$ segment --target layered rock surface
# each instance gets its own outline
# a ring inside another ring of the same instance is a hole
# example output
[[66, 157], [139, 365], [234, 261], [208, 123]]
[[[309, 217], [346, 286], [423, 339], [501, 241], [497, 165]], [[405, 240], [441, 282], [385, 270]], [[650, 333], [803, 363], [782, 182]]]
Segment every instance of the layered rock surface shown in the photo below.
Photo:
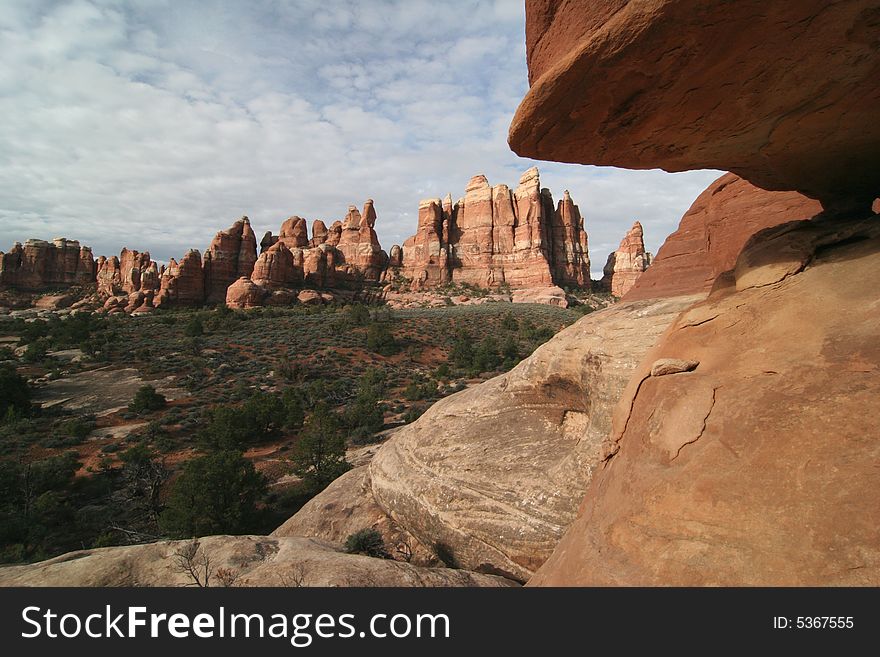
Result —
[[[216, 574], [221, 569], [236, 573], [238, 578], [234, 584], [244, 586], [486, 586], [513, 586], [513, 582], [501, 578], [445, 568], [423, 568], [400, 562], [344, 553], [336, 545], [315, 539], [286, 537], [236, 536], [212, 536], [199, 539], [199, 554], [208, 555], [213, 576], [209, 581], [209, 586], [221, 586]], [[136, 586], [140, 587], [193, 585], [193, 580], [175, 568], [175, 553], [189, 543], [185, 541], [164, 541], [148, 544], [87, 550], [69, 553], [40, 563], [0, 568], [0, 586]]]
[[426, 546], [445, 546], [462, 568], [501, 574], [521, 580], [527, 579], [551, 552], [573, 517], [600, 456], [600, 446], [610, 430], [611, 409], [638, 362], [664, 328], [697, 297], [684, 298], [617, 305], [587, 316], [565, 330], [508, 373], [437, 402], [416, 422], [403, 428], [379, 450], [370, 465], [372, 495], [382, 509]]
[[142, 290], [145, 292], [158, 290], [160, 286], [160, 276], [158, 267], [148, 252], [140, 252], [123, 248], [119, 257], [113, 256], [109, 258], [102, 256], [98, 259], [96, 279], [98, 295], [103, 298], [121, 295], [128, 295]]
[[587, 237], [579, 211], [567, 191], [555, 210], [550, 190], [541, 190], [538, 168], [531, 168], [523, 174], [515, 191], [504, 185], [491, 186], [484, 175], [474, 176], [467, 185], [465, 196], [453, 205], [451, 197], [420, 201], [417, 233], [403, 243], [400, 272], [412, 281], [413, 289], [428, 289], [451, 281], [490, 288], [504, 285], [521, 288], [569, 285], [588, 288], [590, 283]]
[[651, 254], [646, 252], [643, 237], [643, 230], [641, 224], [637, 221], [627, 233], [621, 242], [619, 248], [610, 254], [603, 271], [602, 286], [614, 296], [619, 298], [623, 296], [633, 288], [638, 280], [651, 263]]
[[872, 0], [847, 0], [830, 4], [821, 0], [772, 3], [755, 0], [729, 3], [718, 0], [672, 0], [661, 2], [606, 0], [587, 4], [565, 0], [527, 0], [526, 27], [531, 88], [521, 104], [510, 127], [509, 145], [522, 156], [559, 161], [676, 171], [706, 168], [729, 170], [767, 190], [795, 190], [824, 202], [829, 208], [868, 207], [880, 193], [880, 124], [875, 119], [880, 100], [880, 60], [876, 55], [880, 37], [880, 9]]
[[[687, 310], [641, 364], [615, 412], [614, 429], [605, 450], [610, 462], [593, 481], [579, 518], [532, 583], [547, 585], [741, 585], [816, 586], [877, 585], [880, 581], [880, 516], [876, 502], [878, 445], [875, 409], [880, 395], [880, 308], [871, 275], [880, 264], [880, 220], [876, 216], [860, 222], [821, 220], [784, 225], [757, 235], [738, 258], [734, 276], [705, 302]], [[652, 367], [661, 359], [687, 360], [696, 365], [692, 371], [652, 376]]]
[[423, 546], [416, 538], [388, 516], [376, 502], [372, 492], [371, 478], [368, 465], [361, 465], [342, 475], [318, 495], [305, 504], [298, 512], [270, 534], [277, 537], [294, 536], [319, 538], [343, 545], [348, 536], [367, 527], [380, 532], [388, 549], [393, 552], [408, 548], [412, 555], [412, 562], [422, 565], [436, 561], [431, 550]]

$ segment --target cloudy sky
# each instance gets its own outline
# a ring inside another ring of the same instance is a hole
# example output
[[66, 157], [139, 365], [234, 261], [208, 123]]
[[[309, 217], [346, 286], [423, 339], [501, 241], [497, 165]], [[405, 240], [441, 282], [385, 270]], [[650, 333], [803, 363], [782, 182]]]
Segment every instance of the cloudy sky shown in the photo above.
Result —
[[[508, 124], [527, 87], [522, 0], [351, 2], [332, 0], [223, 2], [166, 0], [136, 2], [3, 0], [0, 10], [0, 250], [30, 237], [67, 236], [92, 246], [97, 254], [116, 254], [122, 246], [146, 250], [163, 262], [191, 247], [205, 249], [214, 233], [246, 213], [259, 236], [292, 214], [329, 221], [342, 218], [348, 206], [373, 197], [378, 215], [377, 231], [386, 249], [415, 232], [418, 199], [451, 194], [458, 199], [471, 175], [484, 172], [492, 183], [515, 185], [521, 172], [536, 163], [513, 155], [506, 143]], [[649, 250], [655, 251], [699, 192], [719, 174], [714, 172], [665, 173], [537, 162], [556, 199], [568, 188], [584, 214], [595, 276], [634, 219], [644, 223]]]

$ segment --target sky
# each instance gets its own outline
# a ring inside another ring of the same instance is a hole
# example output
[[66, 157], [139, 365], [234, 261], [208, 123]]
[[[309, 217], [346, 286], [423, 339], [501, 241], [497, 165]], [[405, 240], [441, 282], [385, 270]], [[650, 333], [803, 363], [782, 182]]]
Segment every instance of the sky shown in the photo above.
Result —
[[273, 1], [146, 0], [141, 2], [2, 0], [0, 14], [0, 251], [24, 239], [67, 237], [93, 247], [95, 255], [118, 253], [123, 246], [149, 252], [159, 261], [181, 256], [189, 248], [205, 249], [216, 232], [246, 214], [259, 238], [291, 215], [331, 222], [372, 197], [378, 216], [376, 230], [386, 251], [415, 232], [419, 199], [451, 195], [460, 198], [470, 176], [483, 172], [492, 184], [516, 185], [522, 172], [536, 164], [557, 201], [567, 188], [580, 208], [589, 235], [593, 277], [599, 277], [606, 258], [636, 219], [644, 225], [647, 249], [655, 252], [697, 195], [720, 174], [712, 170], [674, 174], [533, 161], [515, 156], [506, 145], [508, 126], [527, 88], [523, 0]]

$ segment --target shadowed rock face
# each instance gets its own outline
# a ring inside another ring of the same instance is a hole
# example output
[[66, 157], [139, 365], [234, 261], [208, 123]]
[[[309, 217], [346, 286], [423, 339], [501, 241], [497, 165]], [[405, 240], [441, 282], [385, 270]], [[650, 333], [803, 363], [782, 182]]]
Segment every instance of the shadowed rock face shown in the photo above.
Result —
[[669, 235], [649, 267], [638, 279], [634, 286], [622, 296], [626, 300], [656, 298], [696, 291], [709, 291], [718, 275], [733, 268], [738, 254], [750, 236], [763, 229], [791, 221], [807, 219], [822, 211], [820, 204], [795, 192], [771, 192], [760, 189], [731, 173], [726, 173], [716, 180], [697, 198], [683, 217], [676, 231]]
[[[738, 258], [734, 275], [707, 300], [684, 313], [640, 365], [615, 411], [614, 427], [604, 451], [610, 459], [592, 483], [579, 516], [555, 552], [530, 583], [540, 585], [874, 585], [880, 584], [880, 508], [876, 503], [878, 455], [877, 402], [880, 397], [880, 311], [873, 274], [880, 265], [880, 217], [860, 221], [816, 220], [779, 226], [756, 236]], [[655, 364], [689, 360], [693, 370], [657, 376], [665, 370]]]
[[386, 513], [427, 547], [443, 545], [461, 567], [526, 580], [551, 552], [573, 518], [601, 455], [600, 445], [610, 430], [611, 411], [638, 361], [677, 314], [700, 297], [679, 298], [619, 305], [591, 314], [565, 330], [508, 373], [439, 401], [414, 423], [403, 428], [378, 451], [370, 465], [372, 498]]
[[803, 0], [795, 2], [677, 0], [623, 1], [527, 0], [526, 28], [531, 89], [520, 106], [510, 128], [510, 145], [519, 155], [557, 161], [679, 171], [704, 168], [728, 170], [767, 190], [795, 190], [818, 200], [835, 212], [856, 206], [866, 209], [880, 193], [880, 122], [876, 121], [880, 99], [880, 8], [873, 0]]
[[[405, 563], [344, 553], [334, 544], [310, 538], [247, 536], [210, 536], [198, 540], [199, 554], [208, 555], [213, 576], [208, 582], [210, 586], [221, 586], [217, 573], [222, 568], [237, 575], [236, 586], [484, 586], [495, 587], [516, 585], [502, 578], [443, 568], [422, 568]], [[193, 586], [193, 580], [175, 568], [175, 553], [189, 543], [185, 541], [163, 541], [149, 544], [86, 550], [69, 553], [50, 560], [33, 564], [0, 568], [0, 586]]]
[[294, 536], [315, 537], [343, 545], [348, 536], [367, 527], [381, 532], [388, 551], [395, 554], [404, 543], [411, 549], [413, 563], [420, 565], [437, 565], [433, 551], [422, 546], [419, 541], [392, 519], [376, 502], [372, 492], [369, 465], [361, 465], [340, 476], [318, 495], [305, 504], [297, 513], [270, 534], [276, 537]]

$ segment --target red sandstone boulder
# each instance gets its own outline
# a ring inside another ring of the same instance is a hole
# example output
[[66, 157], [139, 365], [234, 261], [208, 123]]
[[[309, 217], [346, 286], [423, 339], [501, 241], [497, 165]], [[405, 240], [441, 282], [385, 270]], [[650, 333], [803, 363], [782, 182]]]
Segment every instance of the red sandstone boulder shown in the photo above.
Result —
[[279, 238], [271, 233], [271, 231], [267, 231], [264, 235], [260, 242], [260, 252], [261, 254], [267, 250], [277, 242]]
[[329, 234], [329, 232], [324, 222], [320, 220], [314, 220], [312, 227], [312, 237], [309, 243], [312, 248], [316, 247], [326, 242]]
[[312, 290], [301, 290], [297, 296], [299, 303], [306, 305], [320, 305], [324, 303], [324, 300], [319, 292]]
[[302, 218], [298, 216], [292, 216], [285, 220], [282, 224], [278, 240], [283, 243], [290, 249], [309, 247], [308, 228], [306, 221]]
[[767, 3], [763, 0], [675, 0], [660, 2], [608, 0], [586, 3], [557, 0], [527, 0], [526, 23], [530, 88], [511, 125], [509, 141], [513, 150], [523, 156], [567, 162], [679, 171], [704, 168], [730, 170], [764, 189], [799, 191], [832, 207], [860, 205], [864, 211], [880, 193], [880, 123], [875, 119], [880, 100], [880, 64], [877, 27], [880, 10], [872, 0], [845, 0], [830, 7], [824, 0]]
[[530, 584], [601, 586], [610, 585], [843, 586], [880, 584], [880, 564], [869, 557], [880, 544], [880, 506], [876, 505], [877, 401], [880, 397], [880, 307], [872, 275], [880, 265], [880, 216], [857, 221], [822, 219], [790, 223], [766, 230], [752, 238], [739, 257], [730, 280], [718, 285], [708, 300], [685, 311], [639, 366], [615, 409], [612, 430], [604, 449], [606, 464], [595, 473], [577, 520]]
[[244, 309], [261, 306], [266, 296], [266, 289], [253, 282], [250, 278], [245, 277], [241, 277], [227, 289], [227, 293], [225, 301], [228, 307], [236, 309]]
[[391, 248], [389, 255], [389, 267], [393, 267], [396, 268], [402, 266], [402, 249], [400, 245], [395, 244]]
[[350, 206], [345, 219], [342, 223], [338, 241], [334, 246], [340, 255], [334, 266], [341, 269], [354, 281], [361, 277], [369, 281], [379, 281], [387, 266], [387, 255], [382, 249], [374, 228], [376, 217], [372, 199], [365, 203], [363, 216], [355, 206]]
[[555, 306], [563, 308], [567, 308], [569, 304], [565, 291], [557, 286], [550, 287], [516, 289], [511, 292], [511, 301], [514, 303], [532, 303]]
[[[284, 241], [280, 241], [260, 255], [255, 264], [251, 278], [256, 284], [271, 287], [284, 286], [298, 283], [302, 281], [302, 268], [297, 268], [293, 252], [289, 249]], [[302, 254], [301, 249], [296, 249], [301, 258]]]
[[343, 226], [342, 222], [336, 221], [331, 224], [328, 230], [328, 234], [326, 242], [327, 245], [335, 247], [340, 242]]

